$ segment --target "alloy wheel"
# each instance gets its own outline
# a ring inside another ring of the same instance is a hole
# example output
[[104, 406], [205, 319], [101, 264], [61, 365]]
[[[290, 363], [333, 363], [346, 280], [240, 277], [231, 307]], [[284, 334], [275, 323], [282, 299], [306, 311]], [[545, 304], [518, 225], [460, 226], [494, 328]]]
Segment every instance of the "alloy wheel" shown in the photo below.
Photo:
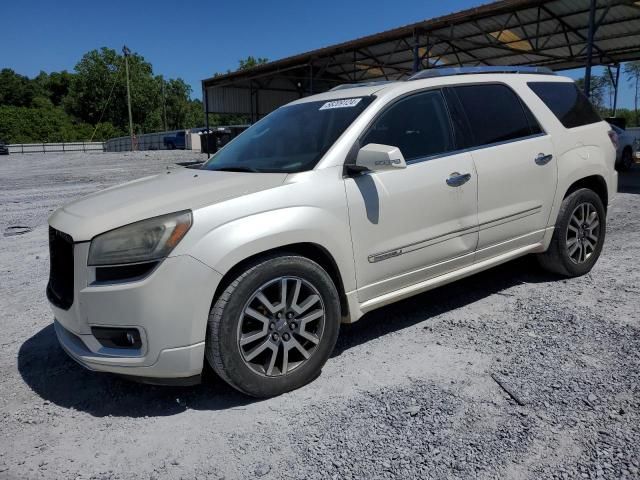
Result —
[[325, 323], [325, 308], [318, 290], [307, 280], [293, 276], [274, 278], [256, 290], [243, 308], [238, 326], [237, 336], [238, 346], [244, 363], [255, 372], [270, 377], [285, 375], [303, 364], [311, 358], [321, 341]]
[[580, 264], [586, 262], [596, 250], [600, 235], [600, 221], [598, 213], [595, 207], [590, 203], [586, 202], [578, 205], [574, 210], [571, 216], [567, 227], [566, 236], [566, 246], [569, 257], [573, 263]]

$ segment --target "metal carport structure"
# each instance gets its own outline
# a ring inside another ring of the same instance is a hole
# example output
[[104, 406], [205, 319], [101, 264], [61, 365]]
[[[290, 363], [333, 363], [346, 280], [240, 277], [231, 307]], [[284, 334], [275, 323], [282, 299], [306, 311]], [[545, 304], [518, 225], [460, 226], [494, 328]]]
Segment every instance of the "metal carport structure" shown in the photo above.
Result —
[[611, 74], [616, 88], [620, 62], [640, 59], [640, 0], [505, 0], [427, 20], [256, 66], [249, 69], [216, 76], [202, 81], [204, 105], [208, 124], [209, 113], [235, 114], [246, 115], [253, 121], [265, 115], [281, 105], [300, 97], [325, 91], [339, 84], [365, 81], [402, 79], [421, 69], [445, 66], [473, 66], [536, 65], [558, 70], [585, 67], [585, 88], [588, 92], [591, 65], [617, 66], [617, 74]]

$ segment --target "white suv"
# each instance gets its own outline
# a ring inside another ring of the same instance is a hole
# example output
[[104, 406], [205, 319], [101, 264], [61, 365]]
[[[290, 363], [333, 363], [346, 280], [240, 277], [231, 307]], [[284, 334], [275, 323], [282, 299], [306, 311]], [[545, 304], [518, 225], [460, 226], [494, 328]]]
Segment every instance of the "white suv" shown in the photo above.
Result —
[[340, 322], [354, 322], [371, 310], [530, 253], [538, 253], [543, 266], [561, 275], [574, 276], [589, 272], [600, 254], [604, 241], [607, 206], [616, 191], [615, 152], [610, 131], [572, 81], [542, 69], [438, 69], [421, 72], [408, 81], [342, 86], [325, 93], [297, 100], [271, 113], [218, 152], [200, 170], [179, 169], [114, 187], [74, 202], [56, 211], [50, 218], [51, 273], [47, 293], [55, 315], [55, 328], [60, 342], [69, 355], [90, 370], [113, 372], [157, 383], [189, 383], [199, 380], [205, 361], [232, 386], [252, 396], [272, 396], [301, 386], [316, 377], [334, 349]]

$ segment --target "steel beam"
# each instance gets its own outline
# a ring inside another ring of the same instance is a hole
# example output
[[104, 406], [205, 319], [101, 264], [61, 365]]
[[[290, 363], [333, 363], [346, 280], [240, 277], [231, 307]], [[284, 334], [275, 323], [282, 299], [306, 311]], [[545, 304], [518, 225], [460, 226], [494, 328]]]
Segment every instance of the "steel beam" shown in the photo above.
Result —
[[617, 112], [617, 104], [618, 90], [619, 82], [620, 68], [620, 64], [618, 62], [615, 66], [616, 70], [615, 78], [612, 73], [611, 68], [608, 64], [607, 69], [611, 82], [614, 87], [614, 94], [612, 112], [612, 117], [615, 117]]
[[590, 0], [590, 7], [588, 29], [588, 33], [586, 51], [586, 65], [585, 69], [584, 92], [587, 97], [590, 97], [591, 76], [592, 62], [592, 54], [595, 31], [595, 20], [596, 0]]
[[[207, 145], [207, 157], [208, 159], [212, 156], [209, 150], [209, 142], [208, 144], [209, 136], [209, 113], [208, 96], [207, 87], [205, 86], [204, 81], [202, 82], [203, 88], [203, 96], [205, 116], [206, 137]], [[202, 143], [202, 137], [201, 140]], [[202, 144], [201, 147], [202, 150]]]

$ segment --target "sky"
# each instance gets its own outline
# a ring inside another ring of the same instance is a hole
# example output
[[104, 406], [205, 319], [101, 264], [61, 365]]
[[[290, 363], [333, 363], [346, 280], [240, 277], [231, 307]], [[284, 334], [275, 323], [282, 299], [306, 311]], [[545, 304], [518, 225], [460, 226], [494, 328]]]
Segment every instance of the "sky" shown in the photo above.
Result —
[[[201, 98], [201, 80], [219, 72], [237, 69], [238, 60], [250, 55], [274, 60], [426, 19], [476, 6], [487, 2], [470, 0], [427, 1], [423, 0], [398, 0], [375, 3], [370, 0], [325, 0], [321, 2], [280, 0], [204, 1], [199, 2], [115, 0], [97, 2], [89, 0], [22, 0], [3, 2], [0, 32], [0, 68], [10, 68], [21, 74], [33, 77], [43, 70], [47, 72], [73, 69], [85, 52], [105, 46], [121, 51], [123, 43], [153, 64], [154, 72], [170, 78], [181, 77], [192, 86], [194, 98]], [[621, 83], [618, 105], [631, 108], [633, 104], [632, 90], [626, 81]], [[581, 69], [569, 73], [574, 79], [584, 75]], [[602, 74], [599, 68], [593, 73]]]

